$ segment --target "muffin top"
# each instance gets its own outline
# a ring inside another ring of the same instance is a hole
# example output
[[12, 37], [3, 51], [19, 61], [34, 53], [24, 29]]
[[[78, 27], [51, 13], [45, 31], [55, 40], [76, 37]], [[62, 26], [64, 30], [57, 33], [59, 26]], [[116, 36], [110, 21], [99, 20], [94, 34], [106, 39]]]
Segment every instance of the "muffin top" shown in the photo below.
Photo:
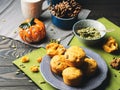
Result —
[[83, 71], [86, 76], [90, 76], [93, 75], [98, 67], [98, 65], [96, 61], [94, 59], [90, 58], [85, 58], [84, 62], [83, 66], [84, 64]]
[[72, 46], [70, 47], [69, 47], [65, 53], [67, 59], [70, 59], [72, 61], [79, 59], [81, 59], [85, 57], [86, 55], [85, 51], [81, 48], [78, 46]]
[[70, 80], [81, 77], [83, 74], [81, 70], [75, 67], [69, 67], [65, 69], [64, 68], [62, 75], [68, 77], [66, 78]]
[[86, 55], [85, 51], [81, 48], [78, 46], [73, 46], [69, 47], [65, 53], [65, 57], [68, 62], [70, 66], [80, 66], [82, 63]]
[[51, 69], [54, 73], [59, 74], [61, 74], [64, 69], [68, 67], [68, 65], [66, 64], [64, 55], [56, 55], [51, 59], [50, 63]]
[[60, 55], [64, 54], [64, 53], [66, 50], [64, 46], [60, 44], [56, 43], [49, 43], [46, 47], [47, 54], [52, 57], [56, 55]]

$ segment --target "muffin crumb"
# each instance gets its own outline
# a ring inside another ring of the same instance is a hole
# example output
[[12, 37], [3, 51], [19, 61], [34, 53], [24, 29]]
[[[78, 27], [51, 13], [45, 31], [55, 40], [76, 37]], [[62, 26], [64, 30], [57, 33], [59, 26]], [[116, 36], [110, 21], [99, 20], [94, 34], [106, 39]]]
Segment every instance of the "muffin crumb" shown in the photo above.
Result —
[[38, 57], [37, 60], [38, 64], [39, 63], [42, 61], [42, 57]]
[[29, 62], [29, 57], [25, 56], [24, 55], [21, 59], [21, 62], [24, 63]]
[[39, 72], [39, 70], [38, 66], [31, 66], [30, 70], [33, 72]]

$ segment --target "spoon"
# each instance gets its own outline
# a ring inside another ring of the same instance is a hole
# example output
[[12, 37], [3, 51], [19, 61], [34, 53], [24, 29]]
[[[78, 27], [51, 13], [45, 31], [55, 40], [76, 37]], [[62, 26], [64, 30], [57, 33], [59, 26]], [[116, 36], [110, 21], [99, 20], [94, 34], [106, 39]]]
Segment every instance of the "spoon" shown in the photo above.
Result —
[[109, 32], [116, 31], [113, 29], [108, 29], [104, 30], [99, 30], [97, 31]]

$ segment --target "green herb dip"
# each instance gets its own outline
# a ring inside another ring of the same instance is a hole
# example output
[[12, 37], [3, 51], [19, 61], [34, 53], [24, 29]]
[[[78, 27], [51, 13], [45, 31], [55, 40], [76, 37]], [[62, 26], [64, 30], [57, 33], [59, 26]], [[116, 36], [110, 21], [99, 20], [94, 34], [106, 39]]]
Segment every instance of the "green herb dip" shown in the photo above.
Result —
[[81, 38], [89, 40], [94, 40], [100, 38], [101, 36], [100, 32], [96, 29], [92, 27], [88, 27], [84, 28], [77, 30], [77, 33]]

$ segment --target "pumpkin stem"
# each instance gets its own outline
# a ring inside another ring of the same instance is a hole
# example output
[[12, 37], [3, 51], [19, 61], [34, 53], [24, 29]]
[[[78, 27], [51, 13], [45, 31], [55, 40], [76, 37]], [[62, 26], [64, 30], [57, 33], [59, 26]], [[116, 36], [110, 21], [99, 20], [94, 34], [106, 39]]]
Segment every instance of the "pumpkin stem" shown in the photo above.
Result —
[[25, 30], [26, 29], [35, 24], [34, 19], [33, 17], [30, 21], [30, 22], [27, 23], [27, 22], [22, 23], [19, 27]]
[[29, 23], [30, 27], [31, 26], [35, 24], [34, 19], [35, 18], [32, 18]]

